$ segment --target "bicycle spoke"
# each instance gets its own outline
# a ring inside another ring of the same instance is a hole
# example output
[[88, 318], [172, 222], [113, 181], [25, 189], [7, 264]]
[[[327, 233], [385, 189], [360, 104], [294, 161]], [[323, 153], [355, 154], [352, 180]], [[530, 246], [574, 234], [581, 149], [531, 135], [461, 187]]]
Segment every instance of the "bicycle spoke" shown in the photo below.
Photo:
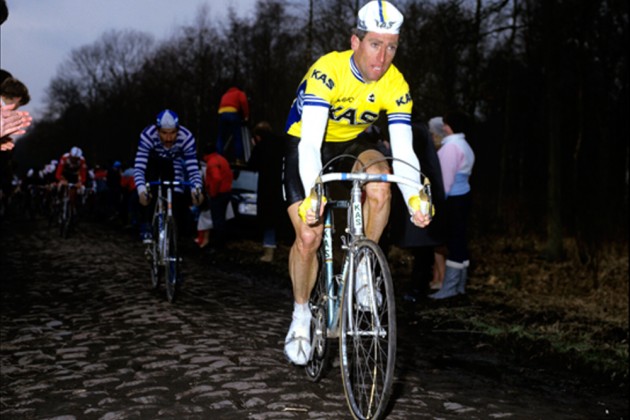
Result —
[[361, 305], [353, 286], [348, 288], [344, 294], [340, 356], [342, 361], [342, 375], [348, 404], [356, 418], [380, 418], [386, 409], [393, 379], [396, 343], [395, 307], [391, 277], [384, 255], [378, 246], [370, 241], [361, 241], [355, 253], [355, 263], [364, 258], [369, 269], [367, 273], [375, 289], [370, 291], [371, 305]]

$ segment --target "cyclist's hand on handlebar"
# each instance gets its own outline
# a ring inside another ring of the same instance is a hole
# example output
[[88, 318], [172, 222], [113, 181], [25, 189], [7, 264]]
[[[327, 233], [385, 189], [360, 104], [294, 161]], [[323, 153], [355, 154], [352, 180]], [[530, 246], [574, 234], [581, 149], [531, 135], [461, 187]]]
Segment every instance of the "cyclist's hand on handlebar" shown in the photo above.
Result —
[[416, 195], [417, 196], [412, 196], [409, 200], [409, 204], [411, 216], [411, 221], [417, 226], [422, 228], [427, 226], [431, 222], [432, 217], [435, 213], [434, 207], [431, 202]]
[[144, 206], [148, 206], [151, 200], [150, 196], [147, 190], [142, 192], [139, 192], [139, 200], [140, 204]]
[[[317, 205], [317, 195], [313, 193], [304, 199], [298, 208], [298, 214], [305, 223], [309, 225], [313, 225], [317, 223], [324, 209], [327, 200], [325, 196], [321, 196], [321, 202], [318, 209], [313, 208]], [[316, 209], [318, 211], [316, 214]]]
[[201, 189], [198, 187], [192, 190], [191, 189], [192, 204], [195, 206], [199, 206], [203, 202], [204, 198], [203, 194], [201, 193]]

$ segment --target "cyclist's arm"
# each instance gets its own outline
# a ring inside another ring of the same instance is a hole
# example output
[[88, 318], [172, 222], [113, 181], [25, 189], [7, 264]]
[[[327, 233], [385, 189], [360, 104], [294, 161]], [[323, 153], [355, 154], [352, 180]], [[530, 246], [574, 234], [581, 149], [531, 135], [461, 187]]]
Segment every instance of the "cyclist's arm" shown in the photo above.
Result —
[[298, 148], [300, 177], [306, 194], [311, 190], [322, 168], [321, 157], [321, 148], [325, 133], [329, 112], [329, 107], [305, 105], [302, 111], [301, 139]]
[[146, 193], [146, 187], [145, 172], [147, 167], [149, 155], [152, 145], [151, 140], [144, 131], [141, 135], [134, 163], [134, 169], [133, 173], [134, 177], [134, 181], [139, 195]]
[[57, 181], [61, 181], [64, 179], [63, 174], [63, 173], [65, 161], [62, 157], [59, 162], [57, 166], [55, 174], [55, 178]]
[[180, 126], [180, 133], [185, 133], [186, 137], [183, 142], [184, 162], [183, 161], [188, 180], [197, 188], [201, 189], [203, 185], [201, 174], [199, 168], [199, 162], [197, 158], [197, 151], [195, 137], [187, 130]]
[[[403, 123], [389, 124], [389, 131], [391, 142], [392, 156], [395, 158], [393, 162], [393, 169], [395, 174], [416, 181], [420, 184], [420, 164], [413, 148], [413, 136], [411, 126]], [[418, 191], [409, 186], [398, 184], [406, 204], [412, 196], [418, 195]], [[399, 159], [412, 165], [411, 167], [397, 160], [395, 159]]]
[[87, 166], [86, 162], [84, 158], [82, 158], [81, 161], [79, 171], [79, 180], [81, 184], [85, 185], [87, 181]]

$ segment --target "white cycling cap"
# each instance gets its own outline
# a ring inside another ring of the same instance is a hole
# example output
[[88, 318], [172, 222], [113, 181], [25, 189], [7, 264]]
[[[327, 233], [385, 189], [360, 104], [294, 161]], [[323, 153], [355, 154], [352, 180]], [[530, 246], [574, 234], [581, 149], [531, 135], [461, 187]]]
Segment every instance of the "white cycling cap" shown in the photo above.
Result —
[[379, 0], [373, 0], [366, 4], [359, 10], [357, 28], [364, 31], [369, 32], [392, 34], [398, 34], [402, 25], [404, 18], [402, 14], [397, 8], [387, 1]]

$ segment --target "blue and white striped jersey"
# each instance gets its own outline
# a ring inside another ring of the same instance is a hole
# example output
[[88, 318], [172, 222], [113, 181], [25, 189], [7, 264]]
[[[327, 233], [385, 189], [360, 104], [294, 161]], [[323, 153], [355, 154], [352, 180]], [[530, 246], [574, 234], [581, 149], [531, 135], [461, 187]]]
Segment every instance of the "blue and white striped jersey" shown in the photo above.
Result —
[[[172, 147], [168, 149], [163, 146], [158, 134], [158, 128], [154, 125], [150, 125], [142, 131], [139, 142], [134, 165], [134, 179], [139, 193], [146, 191], [146, 182], [155, 180], [145, 178], [150, 155], [166, 161], [173, 161], [174, 181], [189, 181], [199, 188], [202, 188], [202, 180], [197, 157], [196, 142], [194, 137], [190, 131], [183, 126], [179, 126], [176, 140]], [[184, 189], [178, 186], [174, 190], [181, 193]]]

